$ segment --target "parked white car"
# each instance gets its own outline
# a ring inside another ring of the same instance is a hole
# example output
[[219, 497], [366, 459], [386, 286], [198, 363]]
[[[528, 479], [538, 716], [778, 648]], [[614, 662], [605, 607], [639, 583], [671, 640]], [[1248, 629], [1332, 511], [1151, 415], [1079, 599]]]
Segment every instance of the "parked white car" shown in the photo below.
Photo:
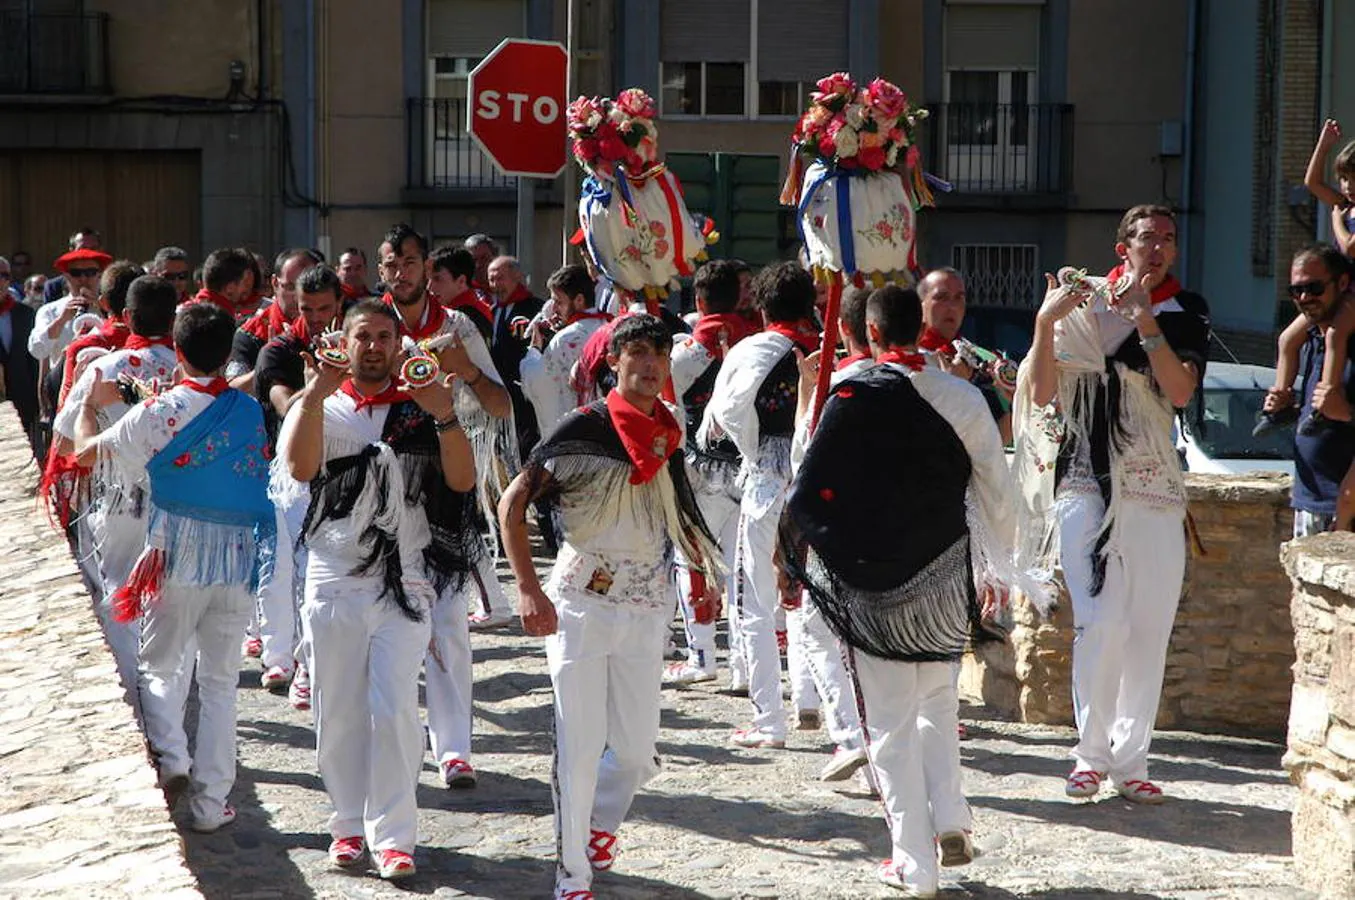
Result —
[[1275, 370], [1269, 367], [1217, 362], [1209, 362], [1203, 386], [1203, 430], [1196, 424], [1198, 396], [1184, 414], [1185, 428], [1178, 430], [1176, 441], [1186, 469], [1193, 472], [1228, 474], [1258, 471], [1293, 473], [1293, 425], [1281, 428], [1257, 438], [1252, 435], [1267, 389], [1274, 384]]

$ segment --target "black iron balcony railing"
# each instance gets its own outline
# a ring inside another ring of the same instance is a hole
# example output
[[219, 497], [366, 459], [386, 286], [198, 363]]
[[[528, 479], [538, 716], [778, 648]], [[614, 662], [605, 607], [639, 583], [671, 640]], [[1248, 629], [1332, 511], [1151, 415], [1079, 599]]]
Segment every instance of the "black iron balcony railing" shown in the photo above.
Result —
[[466, 99], [415, 98], [407, 100], [407, 187], [413, 189], [501, 189], [516, 188], [516, 177], [503, 175], [467, 131]]
[[106, 94], [110, 92], [107, 14], [63, 15], [0, 11], [0, 94], [40, 94], [51, 95]]
[[926, 169], [952, 184], [957, 194], [1066, 194], [1071, 183], [1073, 140], [1073, 106], [1066, 104], [1038, 103], [999, 104], [989, 103], [929, 103], [930, 117], [926, 123]]

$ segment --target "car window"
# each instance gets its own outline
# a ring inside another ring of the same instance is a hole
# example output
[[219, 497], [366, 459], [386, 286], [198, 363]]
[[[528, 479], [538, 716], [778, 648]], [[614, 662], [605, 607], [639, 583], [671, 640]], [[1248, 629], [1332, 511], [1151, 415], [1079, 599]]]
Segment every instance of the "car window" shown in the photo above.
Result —
[[1293, 429], [1274, 430], [1259, 438], [1251, 436], [1266, 392], [1256, 388], [1206, 388], [1203, 392], [1204, 415], [1202, 424], [1198, 424], [1199, 397], [1193, 398], [1186, 412], [1186, 426], [1193, 440], [1207, 456], [1216, 459], [1247, 459], [1290, 460], [1293, 455]]

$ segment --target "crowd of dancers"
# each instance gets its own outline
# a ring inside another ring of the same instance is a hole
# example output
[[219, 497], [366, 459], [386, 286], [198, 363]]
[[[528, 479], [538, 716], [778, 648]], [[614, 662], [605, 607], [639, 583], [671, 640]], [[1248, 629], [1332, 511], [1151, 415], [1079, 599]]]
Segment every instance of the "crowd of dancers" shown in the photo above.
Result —
[[[39, 309], [27, 347], [42, 364], [52, 437], [33, 429], [44, 464], [43, 495], [73, 544], [171, 806], [186, 798], [190, 828], [207, 833], [231, 824], [239, 650], [262, 657], [264, 685], [314, 713], [318, 768], [332, 804], [330, 860], [338, 867], [372, 865], [383, 879], [414, 876], [419, 767], [429, 749], [448, 788], [474, 787], [471, 630], [511, 619], [493, 563], [501, 553], [512, 567], [522, 630], [543, 637], [554, 694], [555, 898], [591, 898], [593, 873], [613, 866], [631, 799], [656, 771], [661, 686], [717, 680], [716, 623], [728, 615], [728, 684], [750, 698], [749, 722], [728, 737], [740, 748], [784, 748], [788, 728], [825, 726], [836, 748], [819, 775], [827, 782], [866, 776], [882, 798], [893, 849], [878, 877], [911, 897], [933, 896], [941, 867], [968, 864], [977, 853], [961, 784], [956, 676], [969, 642], [1001, 638], [1013, 590], [1045, 604], [1051, 558], [1059, 559], [1077, 623], [1073, 679], [1080, 738], [1065, 793], [1090, 798], [1107, 778], [1127, 800], [1156, 804], [1164, 794], [1147, 776], [1147, 753], [1184, 563], [1184, 488], [1170, 433], [1172, 414], [1200, 385], [1208, 333], [1207, 306], [1172, 278], [1176, 224], [1169, 209], [1144, 205], [1127, 211], [1113, 245], [1120, 264], [1104, 278], [1069, 269], [1052, 278], [1017, 385], [976, 363], [957, 339], [965, 304], [960, 273], [935, 269], [913, 287], [847, 285], [840, 302], [841, 353], [820, 352], [824, 286], [798, 263], [707, 262], [695, 273], [690, 314], [613, 290], [587, 265], [562, 266], [534, 297], [517, 263], [482, 236], [432, 251], [422, 234], [397, 224], [378, 245], [379, 290], [368, 290], [365, 254], [350, 248], [333, 268], [313, 249], [284, 250], [266, 278], [256, 256], [234, 248], [211, 253], [192, 296], [186, 262], [171, 253], [144, 268], [83, 246], [59, 259], [67, 293]], [[190, 755], [183, 710], [194, 679], [199, 699], [195, 749]], [[685, 633], [685, 658], [664, 664], [677, 607]], [[791, 708], [782, 697], [782, 644], [790, 662]], [[815, 397], [820, 367], [832, 367], [828, 398]], [[427, 737], [418, 712], [420, 673], [426, 690]], [[554, 557], [543, 584], [532, 553]]]

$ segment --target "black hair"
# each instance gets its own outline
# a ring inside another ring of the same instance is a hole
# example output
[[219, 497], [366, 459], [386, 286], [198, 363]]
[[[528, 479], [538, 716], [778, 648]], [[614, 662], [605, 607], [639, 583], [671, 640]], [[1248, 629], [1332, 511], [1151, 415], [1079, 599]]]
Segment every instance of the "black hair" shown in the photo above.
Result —
[[548, 290], [560, 289], [566, 297], [571, 299], [576, 296], [582, 295], [592, 304], [595, 287], [594, 281], [584, 266], [577, 264], [570, 264], [562, 267], [551, 274], [547, 280], [546, 285]]
[[339, 256], [340, 262], [343, 256], [351, 254], [359, 256], [365, 265], [367, 262], [367, 256], [363, 250], [353, 245], [342, 250]]
[[[187, 306], [174, 320], [173, 335], [176, 347], [187, 364], [197, 371], [207, 374], [214, 373], [221, 369], [229, 359], [236, 330], [235, 319], [222, 308], [210, 303], [194, 303]], [[145, 276], [149, 278], [155, 278], [177, 295], [170, 283], [155, 276]]]
[[173, 283], [159, 276], [140, 274], [129, 282], [125, 292], [125, 303], [129, 328], [133, 333], [146, 337], [158, 337], [171, 334], [174, 330], [176, 309], [179, 302], [179, 292]]
[[429, 252], [429, 244], [425, 237], [406, 223], [396, 223], [387, 232], [383, 238], [382, 245], [389, 245], [394, 252], [398, 253], [405, 242], [411, 239], [415, 241], [420, 257], [426, 260]]
[[431, 262], [434, 269], [445, 271], [453, 277], [464, 277], [469, 285], [475, 274], [475, 259], [469, 251], [461, 247], [442, 246], [432, 251], [428, 258]]
[[[253, 271], [257, 279], [261, 281], [262, 276], [255, 258], [250, 252], [239, 248], [224, 248], [213, 251], [203, 263], [203, 285], [209, 290], [219, 293], [228, 285], [241, 281], [247, 272]], [[257, 289], [262, 284], [256, 284]]]
[[145, 273], [144, 269], [129, 260], [117, 260], [107, 267], [100, 275], [100, 293], [106, 297], [110, 313], [114, 315], [121, 314], [126, 307], [127, 290], [134, 280]]
[[1352, 261], [1335, 246], [1326, 242], [1315, 242], [1306, 245], [1297, 251], [1292, 258], [1293, 264], [1309, 259], [1315, 259], [1322, 263], [1332, 278], [1338, 278], [1342, 275], [1352, 275]]
[[811, 318], [814, 312], [816, 291], [811, 275], [795, 262], [786, 261], [765, 266], [753, 279], [753, 288], [756, 304], [764, 313], [768, 322], [795, 322]]
[[910, 346], [916, 343], [922, 327], [921, 299], [915, 290], [894, 285], [887, 285], [871, 292], [867, 301], [867, 319], [877, 325], [882, 345], [887, 347], [900, 346]]
[[617, 321], [609, 340], [608, 347], [609, 354], [619, 356], [626, 345], [639, 342], [650, 342], [658, 351], [671, 350], [672, 342], [672, 333], [662, 319], [646, 314], [637, 314], [624, 317]]
[[845, 291], [842, 297], [839, 318], [846, 331], [857, 346], [864, 347], [868, 346], [868, 335], [866, 326], [868, 301], [872, 292], [864, 288], [852, 286]]
[[79, 240], [82, 236], [90, 237], [91, 236], [102, 242], [102, 235], [98, 230], [90, 226], [85, 226], [78, 229], [71, 234], [68, 239], [68, 245], [71, 250], [75, 250]]
[[297, 286], [302, 293], [309, 294], [322, 293], [327, 291], [332, 292], [337, 299], [342, 300], [342, 291], [340, 278], [332, 268], [324, 264], [317, 264], [306, 269], [298, 279]]
[[274, 258], [273, 273], [280, 276], [282, 270], [287, 263], [298, 256], [306, 258], [310, 265], [318, 265], [324, 263], [323, 257], [316, 251], [306, 248], [297, 248], [285, 249]]
[[747, 266], [736, 260], [712, 260], [701, 266], [695, 274], [692, 287], [698, 301], [703, 301], [708, 313], [731, 313], [737, 308], [740, 291], [740, 273], [748, 270]]
[[362, 316], [384, 316], [390, 319], [398, 329], [401, 323], [398, 313], [389, 305], [382, 300], [369, 297], [356, 302], [346, 311], [343, 321], [343, 329], [346, 333], [353, 321]]

